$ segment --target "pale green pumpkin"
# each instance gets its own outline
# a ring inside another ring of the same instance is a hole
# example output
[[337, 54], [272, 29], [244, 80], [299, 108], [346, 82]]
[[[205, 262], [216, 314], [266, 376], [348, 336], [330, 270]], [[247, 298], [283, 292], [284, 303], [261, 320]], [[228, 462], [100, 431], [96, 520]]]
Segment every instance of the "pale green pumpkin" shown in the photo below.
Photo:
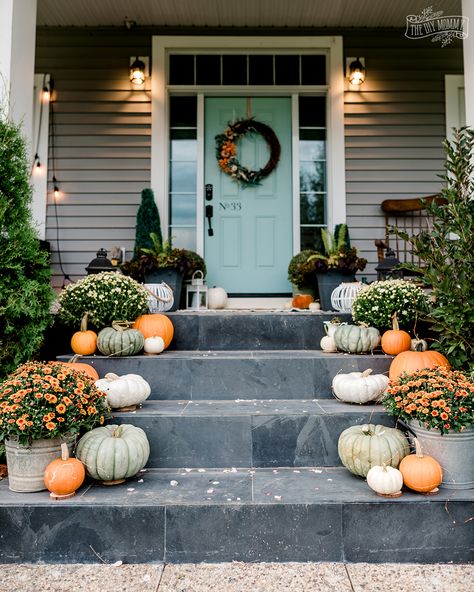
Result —
[[76, 456], [85, 466], [87, 472], [92, 478], [103, 481], [113, 481], [126, 479], [135, 475], [145, 466], [150, 454], [150, 448], [146, 434], [142, 429], [128, 424], [121, 425], [109, 425], [100, 427], [87, 432], [79, 441], [76, 451]]
[[110, 356], [132, 356], [138, 353], [143, 349], [145, 341], [143, 334], [136, 329], [129, 328], [130, 322], [113, 322], [112, 327], [105, 328], [98, 334], [97, 343], [97, 348], [103, 355]]
[[380, 344], [381, 336], [377, 328], [354, 325], [342, 325], [336, 329], [333, 338], [338, 350], [353, 353], [363, 353], [372, 351]]
[[382, 425], [364, 424], [349, 427], [341, 433], [338, 443], [338, 453], [343, 464], [353, 474], [365, 477], [372, 467], [385, 465], [397, 468], [402, 459], [410, 452], [408, 440], [400, 430]]

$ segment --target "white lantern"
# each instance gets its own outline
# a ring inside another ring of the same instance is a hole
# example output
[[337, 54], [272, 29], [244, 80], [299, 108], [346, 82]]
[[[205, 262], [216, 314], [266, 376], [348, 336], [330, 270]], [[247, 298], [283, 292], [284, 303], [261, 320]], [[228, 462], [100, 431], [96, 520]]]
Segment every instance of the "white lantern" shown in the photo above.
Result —
[[363, 285], [361, 282], [344, 282], [334, 289], [331, 295], [331, 304], [334, 310], [341, 312], [345, 312], [350, 313], [352, 310], [352, 305], [359, 291], [362, 289]]
[[208, 309], [207, 299], [208, 293], [208, 288], [204, 283], [204, 276], [201, 270], [198, 270], [193, 273], [191, 284], [187, 285], [186, 290], [186, 308], [190, 310]]
[[168, 311], [173, 307], [174, 301], [174, 296], [172, 288], [164, 282], [156, 284], [143, 284], [149, 293], [148, 306], [150, 313], [159, 313]]

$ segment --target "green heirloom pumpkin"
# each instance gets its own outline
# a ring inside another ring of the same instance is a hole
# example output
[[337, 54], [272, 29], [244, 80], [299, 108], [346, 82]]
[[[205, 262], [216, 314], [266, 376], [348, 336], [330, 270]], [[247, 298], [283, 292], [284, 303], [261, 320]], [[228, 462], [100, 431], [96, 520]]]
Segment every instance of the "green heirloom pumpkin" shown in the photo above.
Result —
[[97, 341], [97, 348], [103, 355], [110, 356], [132, 356], [138, 353], [143, 349], [145, 341], [142, 333], [135, 329], [129, 328], [130, 323], [126, 322], [117, 321], [112, 323], [112, 327], [105, 328], [99, 333]]
[[382, 425], [366, 424], [349, 427], [343, 431], [339, 437], [338, 446], [339, 457], [346, 468], [354, 474], [365, 477], [372, 466], [390, 466], [397, 468], [402, 459], [410, 452], [408, 440], [400, 430]]
[[145, 465], [149, 458], [150, 448], [146, 434], [142, 429], [128, 424], [110, 425], [100, 427], [87, 432], [79, 441], [76, 451], [76, 456], [85, 466], [87, 472], [92, 478], [106, 482], [120, 482], [137, 474]]
[[343, 351], [351, 353], [363, 353], [372, 351], [380, 344], [381, 336], [377, 328], [354, 325], [342, 325], [336, 329], [333, 338], [335, 342], [337, 349]]

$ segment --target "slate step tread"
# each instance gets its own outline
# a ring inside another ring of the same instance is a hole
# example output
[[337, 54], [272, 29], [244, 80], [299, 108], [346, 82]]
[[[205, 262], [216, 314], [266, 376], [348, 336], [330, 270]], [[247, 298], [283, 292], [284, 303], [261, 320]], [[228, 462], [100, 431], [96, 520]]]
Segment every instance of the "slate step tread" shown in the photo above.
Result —
[[365, 479], [353, 475], [343, 467], [254, 468], [242, 467], [208, 468], [145, 469], [121, 485], [105, 486], [88, 479], [74, 497], [59, 502], [50, 498], [48, 492], [39, 492], [24, 494], [9, 491], [7, 479], [0, 482], [0, 506], [53, 506], [98, 505], [102, 506], [129, 505], [159, 506], [164, 505], [191, 505], [300, 504], [355, 504], [359, 503], [390, 504], [410, 503], [415, 504], [465, 502], [474, 503], [474, 489], [464, 490], [452, 490], [441, 487], [437, 496], [426, 496], [404, 489], [401, 498], [386, 498], [376, 495], [367, 485]]
[[328, 415], [332, 416], [336, 415], [349, 414], [359, 415], [364, 412], [370, 420], [370, 415], [384, 413], [384, 408], [378, 404], [369, 404], [361, 405], [344, 403], [334, 399], [302, 399], [298, 400], [290, 399], [238, 399], [234, 400], [148, 400], [143, 403], [141, 408], [131, 412], [121, 412], [117, 410], [112, 412], [112, 417], [120, 417], [122, 422], [128, 417], [133, 424], [133, 416], [202, 417], [245, 417], [257, 415], [272, 416]]

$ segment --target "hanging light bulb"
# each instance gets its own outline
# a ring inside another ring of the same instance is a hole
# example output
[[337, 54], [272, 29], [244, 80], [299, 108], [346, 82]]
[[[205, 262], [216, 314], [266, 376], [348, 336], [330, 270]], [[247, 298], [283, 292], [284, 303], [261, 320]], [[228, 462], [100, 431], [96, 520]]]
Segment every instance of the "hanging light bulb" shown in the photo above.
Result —
[[50, 89], [46, 86], [44, 86], [42, 92], [42, 99], [43, 103], [48, 103], [50, 100]]
[[53, 176], [52, 180], [54, 185], [53, 186], [53, 190], [54, 198], [57, 199], [60, 197], [60, 191], [57, 180], [55, 176]]
[[41, 167], [40, 157], [39, 157], [38, 153], [35, 153], [34, 160], [37, 169], [40, 169]]
[[145, 83], [145, 63], [137, 57], [130, 66], [130, 80], [133, 85], [139, 86]]

